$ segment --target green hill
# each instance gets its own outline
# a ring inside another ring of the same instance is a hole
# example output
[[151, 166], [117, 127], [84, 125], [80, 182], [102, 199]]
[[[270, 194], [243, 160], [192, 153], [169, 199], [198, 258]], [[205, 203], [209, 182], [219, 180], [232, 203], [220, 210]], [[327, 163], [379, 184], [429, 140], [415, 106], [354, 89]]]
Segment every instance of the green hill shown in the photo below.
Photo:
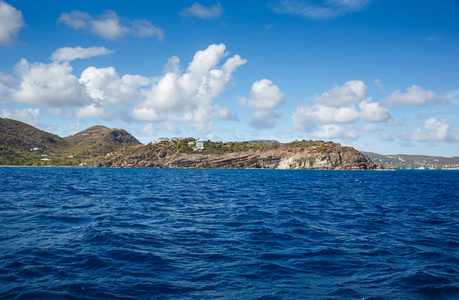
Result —
[[142, 144], [137, 139], [123, 129], [110, 129], [106, 127], [98, 125], [89, 128], [72, 136], [66, 137], [64, 139], [69, 145], [69, 147], [61, 151], [63, 153], [82, 158], [88, 158], [105, 155], [126, 146], [133, 146]]
[[391, 155], [383, 155], [370, 152], [362, 152], [367, 156], [371, 158], [374, 162], [382, 164], [385, 168], [408, 169], [455, 169], [459, 168], [459, 157], [444, 157], [436, 156], [414, 155], [399, 154]]
[[0, 118], [0, 165], [77, 165], [88, 159], [103, 155], [127, 146], [133, 146], [142, 144], [137, 139], [124, 130], [118, 129], [112, 129], [102, 126], [94, 126], [76, 134], [68, 137], [62, 138], [58, 136], [38, 129], [34, 127], [19, 121], [8, 119]]

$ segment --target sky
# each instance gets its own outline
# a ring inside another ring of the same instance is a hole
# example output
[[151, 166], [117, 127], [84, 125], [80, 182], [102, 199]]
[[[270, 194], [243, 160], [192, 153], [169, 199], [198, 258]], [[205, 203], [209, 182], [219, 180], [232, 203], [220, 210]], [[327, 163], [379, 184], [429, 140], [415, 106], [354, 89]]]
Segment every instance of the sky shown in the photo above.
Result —
[[152, 1], [134, 0], [62, 1], [0, 0], [0, 117], [19, 120], [46, 131], [65, 137], [95, 125], [125, 129], [145, 144], [162, 137], [192, 137], [215, 141], [242, 141], [268, 139], [286, 142], [297, 140], [315, 140], [332, 141], [364, 151], [386, 154], [406, 154], [459, 156], [459, 0], [288, 0]]

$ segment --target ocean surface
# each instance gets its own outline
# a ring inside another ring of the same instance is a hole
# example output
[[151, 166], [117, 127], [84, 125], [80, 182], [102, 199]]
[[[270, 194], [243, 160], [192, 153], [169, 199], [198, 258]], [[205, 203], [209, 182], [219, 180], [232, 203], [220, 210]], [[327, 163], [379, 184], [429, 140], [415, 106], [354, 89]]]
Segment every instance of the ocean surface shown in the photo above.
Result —
[[459, 171], [306, 171], [248, 170], [128, 169], [0, 167], [0, 299], [370, 299], [459, 299]]

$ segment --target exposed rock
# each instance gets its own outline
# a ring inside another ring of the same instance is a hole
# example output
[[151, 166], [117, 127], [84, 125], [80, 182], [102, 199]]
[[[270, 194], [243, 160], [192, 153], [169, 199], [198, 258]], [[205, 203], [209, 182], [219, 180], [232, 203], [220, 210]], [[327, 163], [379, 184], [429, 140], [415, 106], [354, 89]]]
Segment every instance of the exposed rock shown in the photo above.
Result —
[[367, 157], [351, 147], [344, 147], [338, 144], [330, 142], [312, 142], [308, 149], [294, 147], [290, 144], [278, 144], [278, 146], [265, 149], [250, 149], [246, 151], [217, 154], [196, 152], [192, 153], [182, 153], [165, 146], [150, 150], [145, 150], [126, 155], [123, 151], [119, 152], [104, 160], [93, 164], [97, 167], [130, 167], [153, 168], [211, 168], [234, 169], [306, 169], [329, 170], [367, 170], [382, 169], [382, 166], [374, 163]]

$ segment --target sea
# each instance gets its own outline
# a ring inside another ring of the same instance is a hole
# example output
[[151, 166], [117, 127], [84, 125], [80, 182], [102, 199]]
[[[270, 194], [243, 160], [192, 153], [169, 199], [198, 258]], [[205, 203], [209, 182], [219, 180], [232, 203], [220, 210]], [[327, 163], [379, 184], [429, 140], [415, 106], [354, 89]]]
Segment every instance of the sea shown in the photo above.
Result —
[[75, 168], [48, 167], [0, 167], [0, 299], [459, 299], [459, 171], [429, 170], [364, 171], [263, 170]]

